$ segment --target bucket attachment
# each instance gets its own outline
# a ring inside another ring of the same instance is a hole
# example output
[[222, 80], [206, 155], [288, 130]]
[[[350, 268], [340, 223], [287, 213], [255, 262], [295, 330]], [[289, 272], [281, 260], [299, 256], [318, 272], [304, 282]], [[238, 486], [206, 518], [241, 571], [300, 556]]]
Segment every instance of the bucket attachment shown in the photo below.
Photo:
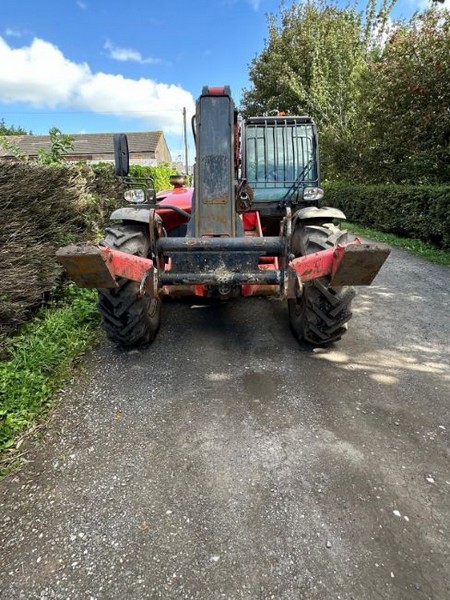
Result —
[[114, 288], [118, 287], [115, 279], [108, 268], [106, 263], [98, 247], [89, 245], [83, 246], [70, 245], [58, 250], [56, 254], [56, 258], [63, 266], [77, 286], [84, 288]]
[[118, 285], [115, 278], [120, 277], [140, 282], [149, 292], [154, 293], [153, 286], [153, 260], [115, 250], [109, 247], [87, 245], [81, 246], [71, 245], [57, 250], [56, 258], [65, 268], [73, 280], [79, 287], [90, 288], [116, 288]]
[[337, 287], [348, 285], [355, 286], [369, 286], [373, 281], [389, 255], [391, 250], [388, 246], [376, 244], [351, 244], [346, 248], [342, 258], [337, 268], [332, 275], [330, 286]]
[[365, 286], [370, 285], [390, 253], [390, 249], [387, 245], [373, 244], [363, 244], [357, 237], [354, 242], [344, 245], [339, 245], [333, 248], [293, 259], [289, 264], [302, 282], [327, 276], [331, 277], [330, 285], [334, 287], [347, 286]]

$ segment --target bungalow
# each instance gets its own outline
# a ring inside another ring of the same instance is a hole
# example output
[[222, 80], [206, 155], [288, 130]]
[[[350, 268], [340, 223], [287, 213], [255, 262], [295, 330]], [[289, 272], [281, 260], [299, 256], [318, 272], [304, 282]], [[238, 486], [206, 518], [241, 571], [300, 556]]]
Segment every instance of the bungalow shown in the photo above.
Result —
[[[172, 158], [162, 131], [149, 131], [127, 133], [130, 156], [130, 164], [135, 164], [147, 166], [154, 166], [172, 163]], [[114, 162], [113, 133], [96, 133], [94, 134], [73, 134], [73, 149], [65, 155], [67, 161], [85, 161], [91, 164], [101, 162]], [[50, 146], [50, 137], [46, 135], [23, 135], [21, 136], [8, 136], [7, 140], [18, 148], [20, 152], [26, 154], [32, 158], [37, 156], [39, 149], [49, 150]], [[0, 147], [0, 159], [9, 159], [13, 158], [11, 151], [4, 149]]]

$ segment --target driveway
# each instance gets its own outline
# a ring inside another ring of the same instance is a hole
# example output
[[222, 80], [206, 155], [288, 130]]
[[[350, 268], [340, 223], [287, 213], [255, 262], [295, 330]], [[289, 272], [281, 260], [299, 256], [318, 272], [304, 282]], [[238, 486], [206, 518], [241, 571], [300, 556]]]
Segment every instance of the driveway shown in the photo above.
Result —
[[362, 288], [354, 302], [354, 314], [348, 335], [329, 350], [301, 347], [290, 332], [285, 305], [275, 300], [251, 299], [210, 306], [165, 302], [162, 329], [150, 349], [121, 353], [103, 340], [63, 392], [62, 402], [22, 471], [0, 482], [1, 599], [139, 599], [143, 598], [254, 599], [443, 599], [450, 599], [450, 463], [449, 458], [450, 402], [450, 270], [395, 250], [371, 288]]

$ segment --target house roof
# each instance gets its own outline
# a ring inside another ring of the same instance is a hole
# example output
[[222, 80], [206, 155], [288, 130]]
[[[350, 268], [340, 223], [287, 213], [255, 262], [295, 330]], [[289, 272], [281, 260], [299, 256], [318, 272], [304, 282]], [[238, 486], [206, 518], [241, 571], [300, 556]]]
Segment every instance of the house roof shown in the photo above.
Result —
[[[73, 134], [73, 149], [67, 153], [70, 155], [90, 155], [114, 153], [113, 142], [114, 133], [97, 133], [95, 134]], [[163, 131], [149, 131], [147, 132], [132, 132], [127, 134], [129, 149], [130, 153], [140, 153], [144, 152], [155, 153], [158, 143], [163, 135]], [[41, 148], [47, 150], [50, 148], [50, 135], [23, 135], [21, 136], [8, 136], [7, 141], [17, 146], [21, 152], [28, 154], [30, 156], [35, 156]], [[0, 156], [10, 156], [10, 152], [0, 147]]]

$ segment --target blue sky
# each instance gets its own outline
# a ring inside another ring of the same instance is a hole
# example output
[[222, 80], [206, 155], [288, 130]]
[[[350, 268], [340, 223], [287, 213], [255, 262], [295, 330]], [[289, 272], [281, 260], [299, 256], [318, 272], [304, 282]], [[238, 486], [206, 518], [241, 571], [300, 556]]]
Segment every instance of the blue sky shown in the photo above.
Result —
[[[132, 0], [128, 3], [114, 0], [2, 0], [0, 18], [0, 116], [9, 125], [19, 125], [37, 134], [47, 133], [50, 127], [56, 126], [66, 133], [136, 131], [163, 129], [174, 159], [182, 152], [182, 108], [186, 107], [189, 115], [193, 113], [195, 100], [204, 85], [230, 85], [235, 99], [238, 104], [243, 88], [248, 86], [248, 63], [263, 47], [267, 31], [266, 13], [278, 13], [280, 0], [169, 0], [158, 2], [154, 0]], [[428, 0], [399, 0], [394, 15], [407, 16]]]

